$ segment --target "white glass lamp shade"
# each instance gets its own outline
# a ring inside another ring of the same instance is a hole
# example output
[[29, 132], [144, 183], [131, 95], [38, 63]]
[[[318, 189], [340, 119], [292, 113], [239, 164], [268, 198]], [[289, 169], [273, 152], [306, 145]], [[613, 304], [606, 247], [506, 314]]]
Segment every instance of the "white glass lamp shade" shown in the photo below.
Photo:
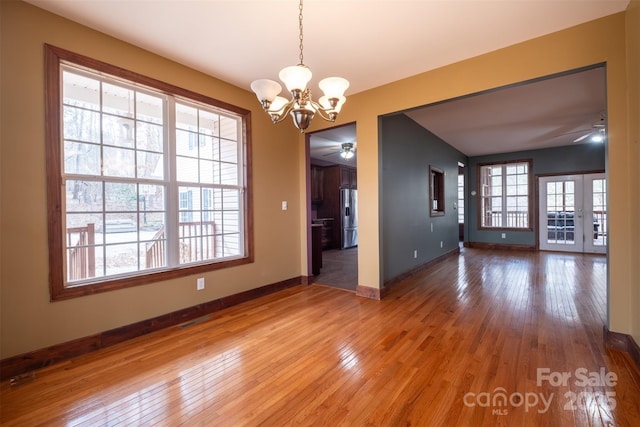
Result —
[[312, 78], [312, 73], [310, 69], [303, 65], [297, 65], [284, 68], [279, 72], [279, 77], [290, 93], [295, 90], [305, 91], [307, 84]]
[[269, 110], [274, 112], [279, 111], [290, 101], [285, 98], [277, 95], [271, 103]]
[[341, 157], [347, 160], [353, 158], [354, 154], [354, 152], [349, 149], [344, 149], [340, 154]]
[[343, 96], [337, 97], [338, 101], [336, 106], [332, 108], [330, 101], [328, 100], [332, 99], [326, 95], [325, 95], [321, 97], [320, 97], [318, 101], [322, 107], [326, 110], [334, 111], [334, 112], [338, 113], [340, 112], [342, 107], [346, 100], [346, 97]]
[[280, 84], [272, 80], [266, 79], [260, 79], [252, 82], [251, 87], [260, 102], [265, 101], [272, 102], [280, 92], [281, 92], [282, 88]]
[[343, 96], [345, 91], [349, 87], [349, 83], [346, 79], [339, 77], [331, 77], [323, 79], [318, 83], [320, 88], [328, 98], [339, 98]]

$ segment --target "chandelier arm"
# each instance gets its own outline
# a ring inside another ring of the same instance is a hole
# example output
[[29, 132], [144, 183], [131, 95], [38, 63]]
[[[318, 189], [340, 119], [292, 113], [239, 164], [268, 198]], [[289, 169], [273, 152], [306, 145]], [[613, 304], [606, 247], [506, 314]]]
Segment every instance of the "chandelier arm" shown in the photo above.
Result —
[[295, 102], [294, 98], [278, 110], [265, 110], [271, 117], [274, 124], [280, 123], [286, 119], [293, 108]]
[[333, 109], [327, 109], [321, 106], [318, 102], [311, 100], [309, 100], [309, 102], [319, 114], [321, 118], [327, 121], [333, 122], [335, 121], [338, 114], [337, 112], [333, 111]]

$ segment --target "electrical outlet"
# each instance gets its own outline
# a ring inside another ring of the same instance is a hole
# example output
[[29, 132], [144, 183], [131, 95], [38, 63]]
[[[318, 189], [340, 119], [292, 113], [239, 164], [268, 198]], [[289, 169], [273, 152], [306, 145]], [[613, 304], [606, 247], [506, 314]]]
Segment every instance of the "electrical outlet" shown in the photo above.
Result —
[[506, 239], [506, 233], [502, 233], [501, 236], [502, 239]]
[[281, 204], [281, 208], [284, 212], [285, 211], [288, 209], [288, 205], [287, 201], [282, 201]]
[[416, 258], [417, 260], [418, 251], [416, 250], [415, 249], [413, 255], [415, 260]]
[[205, 279], [203, 278], [198, 278], [197, 281], [197, 290], [204, 290], [205, 286]]

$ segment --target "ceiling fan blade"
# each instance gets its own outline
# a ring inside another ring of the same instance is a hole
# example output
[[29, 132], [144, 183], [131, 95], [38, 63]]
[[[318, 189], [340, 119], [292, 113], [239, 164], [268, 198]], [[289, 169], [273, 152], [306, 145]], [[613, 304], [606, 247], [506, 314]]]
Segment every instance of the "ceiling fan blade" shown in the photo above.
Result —
[[583, 135], [575, 139], [573, 142], [576, 143], [580, 142], [589, 137], [593, 134], [593, 132], [589, 132], [589, 133]]

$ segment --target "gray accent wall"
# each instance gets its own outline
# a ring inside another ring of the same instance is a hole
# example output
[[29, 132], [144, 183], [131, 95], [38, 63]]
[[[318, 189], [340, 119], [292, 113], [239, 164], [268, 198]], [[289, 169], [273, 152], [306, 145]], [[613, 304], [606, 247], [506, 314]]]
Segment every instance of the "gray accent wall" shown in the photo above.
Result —
[[[467, 157], [403, 114], [380, 117], [379, 172], [380, 183], [381, 249], [381, 264], [383, 281], [387, 281], [457, 248], [459, 244], [458, 213], [454, 206], [457, 202], [457, 186], [458, 162], [467, 163]], [[441, 216], [430, 216], [429, 201], [429, 165], [443, 170], [445, 174], [445, 214]], [[417, 250], [417, 257], [413, 256]]]
[[[472, 242], [509, 244], [535, 246], [536, 242], [536, 235], [538, 226], [536, 216], [532, 217], [533, 231], [478, 230], [478, 197], [470, 195], [472, 190], [479, 192], [478, 185], [478, 164], [522, 160], [532, 160], [533, 187], [533, 208], [535, 214], [537, 202], [536, 175], [556, 175], [595, 172], [605, 171], [605, 156], [606, 150], [604, 144], [583, 143], [555, 148], [525, 151], [469, 158], [466, 173], [465, 199], [467, 208], [465, 219], [465, 242]], [[506, 238], [500, 236], [505, 232]]]

